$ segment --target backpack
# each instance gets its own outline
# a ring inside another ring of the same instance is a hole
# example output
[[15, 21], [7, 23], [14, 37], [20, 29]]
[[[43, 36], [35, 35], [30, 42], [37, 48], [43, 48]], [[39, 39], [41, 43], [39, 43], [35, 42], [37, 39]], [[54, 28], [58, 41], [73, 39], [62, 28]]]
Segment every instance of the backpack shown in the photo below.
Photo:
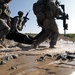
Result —
[[14, 19], [18, 16], [14, 16], [16, 17], [11, 17], [11, 30], [10, 31], [12, 32], [17, 30], [13, 27], [13, 25]]
[[13, 24], [14, 20], [17, 16], [13, 17], [11, 17], [11, 26]]
[[50, 9], [50, 8], [48, 4], [46, 3], [48, 2], [41, 2], [43, 3], [36, 2], [38, 3], [34, 3], [33, 6], [33, 11], [37, 18], [37, 19], [42, 20], [43, 20], [47, 17], [46, 14], [47, 16], [46, 12], [51, 10]]
[[43, 20], [45, 17], [43, 10], [43, 5], [37, 2], [38, 3], [34, 3], [33, 6], [33, 11], [36, 16], [39, 20]]

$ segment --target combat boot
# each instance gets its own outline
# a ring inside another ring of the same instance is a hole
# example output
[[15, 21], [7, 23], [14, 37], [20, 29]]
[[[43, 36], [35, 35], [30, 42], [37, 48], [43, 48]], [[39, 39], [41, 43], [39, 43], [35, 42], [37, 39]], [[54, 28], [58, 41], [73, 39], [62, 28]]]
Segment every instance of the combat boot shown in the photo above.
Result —
[[54, 45], [50, 45], [49, 49], [50, 48], [55, 48]]
[[38, 45], [36, 40], [33, 40], [32, 46], [34, 47], [32, 48], [36, 48], [34, 49], [38, 48]]
[[34, 40], [34, 37], [29, 35], [28, 36], [29, 39]]

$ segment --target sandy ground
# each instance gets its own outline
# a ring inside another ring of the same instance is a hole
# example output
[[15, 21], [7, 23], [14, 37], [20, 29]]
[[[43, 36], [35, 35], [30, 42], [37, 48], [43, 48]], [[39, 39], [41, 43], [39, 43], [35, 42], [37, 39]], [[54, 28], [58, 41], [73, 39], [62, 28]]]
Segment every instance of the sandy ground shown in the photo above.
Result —
[[[47, 54], [50, 54], [52, 56], [59, 53], [60, 54], [62, 54], [66, 52], [64, 51], [75, 52], [75, 43], [74, 43], [70, 41], [65, 41], [61, 39], [61, 40], [58, 41], [55, 49], [52, 49], [48, 48], [49, 46], [48, 42], [45, 42], [40, 45], [40, 48], [36, 49], [34, 49], [29, 45], [24, 45], [24, 44], [17, 46], [17, 43], [12, 42], [14, 41], [9, 42], [11, 41], [4, 42], [6, 43], [6, 48], [0, 48], [0, 64], [2, 60], [3, 62], [4, 63], [0, 65], [0, 75], [75, 75], [75, 60], [71, 61], [65, 60], [55, 60], [55, 58], [53, 57], [45, 57], [45, 59], [41, 61], [40, 58], [41, 57], [42, 57]], [[12, 55], [14, 57], [9, 57]], [[10, 58], [7, 58], [8, 57]]]

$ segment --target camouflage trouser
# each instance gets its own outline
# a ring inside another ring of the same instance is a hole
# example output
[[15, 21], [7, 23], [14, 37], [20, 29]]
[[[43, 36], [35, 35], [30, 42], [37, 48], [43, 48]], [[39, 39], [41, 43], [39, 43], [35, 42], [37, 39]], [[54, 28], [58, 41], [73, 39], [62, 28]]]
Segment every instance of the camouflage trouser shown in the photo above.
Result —
[[50, 39], [50, 45], [55, 45], [57, 41], [59, 32], [58, 33], [58, 28], [54, 20], [54, 18], [52, 21], [48, 19], [44, 21], [44, 28], [45, 32], [44, 32], [36, 39], [36, 43], [39, 44], [46, 40], [46, 39]]
[[2, 38], [6, 36], [10, 30], [10, 29], [6, 22], [2, 19], [0, 19], [0, 38]]
[[44, 32], [45, 34], [45, 30], [43, 29], [42, 28], [41, 32], [34, 37], [33, 36], [33, 40], [40, 38], [40, 37]]
[[14, 40], [16, 42], [26, 44], [32, 44], [32, 40], [27, 37], [26, 35], [18, 32], [11, 32], [6, 35], [6, 39], [10, 40]]

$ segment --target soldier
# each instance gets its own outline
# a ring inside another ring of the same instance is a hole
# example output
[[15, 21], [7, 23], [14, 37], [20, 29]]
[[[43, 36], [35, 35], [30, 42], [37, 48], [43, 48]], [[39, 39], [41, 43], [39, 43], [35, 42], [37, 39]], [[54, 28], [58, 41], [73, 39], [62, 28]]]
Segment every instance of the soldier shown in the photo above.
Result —
[[4, 39], [4, 38], [8, 33], [10, 30], [10, 11], [8, 3], [12, 0], [0, 0], [0, 40], [3, 39]]
[[16, 16], [13, 18], [11, 18], [11, 32], [17, 32], [22, 30], [23, 28], [23, 26], [26, 22], [27, 21], [23, 19], [23, 13], [24, 12], [20, 11], [18, 12], [18, 16]]
[[25, 19], [23, 19], [23, 13], [24, 12], [20, 11], [18, 12], [18, 16], [16, 16], [13, 18], [11, 18], [11, 29], [9, 33], [9, 34], [6, 35], [6, 39], [10, 40], [14, 40], [16, 42], [27, 44], [32, 44], [32, 40], [27, 37], [26, 35], [19, 32], [20, 31], [23, 29], [23, 25], [28, 21]]
[[56, 45], [57, 40], [58, 38], [58, 34], [59, 34], [57, 25], [55, 21], [55, 17], [56, 18], [60, 15], [62, 15], [62, 12], [55, 4], [56, 1], [54, 0], [38, 0], [37, 2], [33, 4], [33, 11], [37, 18], [37, 22], [40, 27], [42, 27], [42, 28], [44, 31], [38, 38], [33, 40], [34, 49], [35, 48], [41, 43], [47, 39], [51, 39], [50, 44], [50, 48], [55, 48], [54, 45]]

